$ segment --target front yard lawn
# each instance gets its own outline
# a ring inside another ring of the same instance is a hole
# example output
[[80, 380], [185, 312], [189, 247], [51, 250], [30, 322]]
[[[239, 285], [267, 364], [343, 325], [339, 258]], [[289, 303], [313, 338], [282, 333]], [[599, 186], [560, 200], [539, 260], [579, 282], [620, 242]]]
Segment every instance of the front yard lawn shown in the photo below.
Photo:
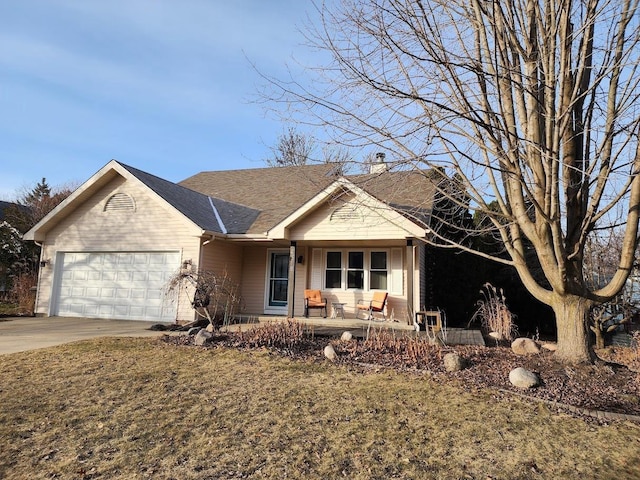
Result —
[[640, 478], [640, 425], [622, 421], [605, 424], [561, 414], [542, 405], [486, 390], [467, 392], [451, 384], [431, 381], [426, 375], [383, 369], [364, 371], [323, 361], [287, 359], [264, 350], [242, 351], [226, 348], [206, 349], [180, 346], [154, 339], [116, 339], [94, 340], [36, 351], [0, 356], [0, 479], [121, 479], [142, 478], [165, 479], [309, 478], [390, 479], [577, 479]]

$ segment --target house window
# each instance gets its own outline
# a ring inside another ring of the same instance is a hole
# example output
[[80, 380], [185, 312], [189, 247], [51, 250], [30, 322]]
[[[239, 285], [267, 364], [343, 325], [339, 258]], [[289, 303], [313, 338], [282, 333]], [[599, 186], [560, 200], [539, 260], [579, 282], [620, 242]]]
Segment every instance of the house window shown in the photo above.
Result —
[[324, 288], [328, 289], [357, 290], [386, 290], [390, 289], [391, 273], [389, 251], [363, 249], [365, 250], [343, 250], [325, 251], [324, 284]]
[[364, 252], [360, 251], [350, 251], [348, 254], [347, 277], [347, 289], [364, 289]]
[[325, 284], [325, 288], [342, 288], [342, 252], [338, 251], [328, 251], [326, 257]]
[[371, 290], [387, 290], [388, 269], [387, 268], [387, 251], [370, 251], [369, 286]]

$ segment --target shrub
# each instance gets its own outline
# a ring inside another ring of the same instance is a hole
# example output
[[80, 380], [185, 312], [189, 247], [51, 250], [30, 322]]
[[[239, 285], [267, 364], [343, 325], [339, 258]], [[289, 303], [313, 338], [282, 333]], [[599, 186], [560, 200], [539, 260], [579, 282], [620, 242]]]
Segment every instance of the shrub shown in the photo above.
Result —
[[13, 302], [17, 303], [17, 310], [16, 314], [21, 315], [33, 315], [35, 307], [35, 303], [36, 293], [34, 288], [37, 284], [37, 273], [31, 272], [22, 272], [12, 278], [12, 285], [10, 293], [10, 296]]
[[305, 339], [305, 325], [295, 320], [289, 319], [284, 322], [272, 322], [256, 326], [245, 332], [239, 332], [238, 335], [241, 342], [252, 348], [259, 347], [266, 347], [284, 349], [292, 349], [303, 344]]

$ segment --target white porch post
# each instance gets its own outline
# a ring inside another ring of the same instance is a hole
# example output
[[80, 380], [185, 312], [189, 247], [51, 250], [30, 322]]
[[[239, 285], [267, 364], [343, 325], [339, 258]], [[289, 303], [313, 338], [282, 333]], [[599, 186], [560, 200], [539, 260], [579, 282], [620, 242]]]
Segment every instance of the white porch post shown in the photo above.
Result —
[[290, 245], [289, 254], [289, 265], [288, 280], [287, 303], [287, 316], [293, 319], [295, 310], [295, 304], [294, 300], [295, 296], [295, 277], [296, 267], [297, 249], [297, 245], [295, 241], [292, 241]]

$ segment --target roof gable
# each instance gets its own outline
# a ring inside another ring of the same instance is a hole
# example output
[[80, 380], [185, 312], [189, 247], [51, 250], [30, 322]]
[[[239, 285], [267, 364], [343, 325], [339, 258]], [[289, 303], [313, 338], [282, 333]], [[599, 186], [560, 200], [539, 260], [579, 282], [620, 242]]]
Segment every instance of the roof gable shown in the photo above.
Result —
[[[338, 179], [272, 228], [268, 233], [269, 238], [279, 239], [290, 238], [290, 230], [293, 225], [328, 203], [338, 200], [337, 208], [333, 210], [331, 216], [335, 215], [339, 216], [342, 224], [347, 225], [351, 224], [356, 218], [344, 218], [345, 216], [356, 215], [360, 216], [367, 215], [383, 217], [387, 223], [396, 225], [405, 235], [421, 237], [426, 234], [426, 225], [409, 218], [400, 211], [387, 203], [381, 201], [353, 183], [348, 179], [343, 177]], [[352, 198], [346, 203], [338, 199], [346, 197]], [[364, 222], [363, 227], [367, 230], [367, 223], [365, 218], [359, 218]]]
[[197, 192], [193, 192], [178, 185], [116, 161], [112, 160], [78, 188], [24, 235], [26, 240], [42, 241], [48, 231], [101, 188], [119, 175], [126, 179], [141, 183], [163, 201], [170, 205], [174, 211], [200, 229], [216, 233], [226, 233], [220, 218], [216, 213], [213, 203], [208, 197]]

